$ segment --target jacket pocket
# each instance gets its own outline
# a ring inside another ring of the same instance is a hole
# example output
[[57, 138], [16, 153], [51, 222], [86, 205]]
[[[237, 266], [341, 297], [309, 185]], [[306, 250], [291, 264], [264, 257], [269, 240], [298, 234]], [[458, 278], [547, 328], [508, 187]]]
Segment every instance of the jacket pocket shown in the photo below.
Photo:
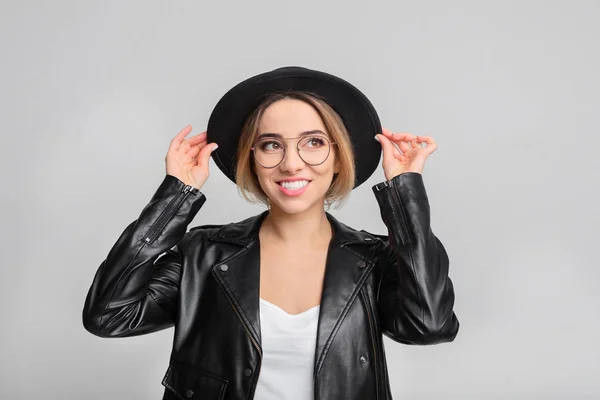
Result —
[[226, 379], [213, 375], [175, 360], [171, 360], [169, 367], [161, 383], [167, 389], [163, 400], [173, 399], [182, 400], [198, 399], [217, 400], [223, 400], [228, 382]]

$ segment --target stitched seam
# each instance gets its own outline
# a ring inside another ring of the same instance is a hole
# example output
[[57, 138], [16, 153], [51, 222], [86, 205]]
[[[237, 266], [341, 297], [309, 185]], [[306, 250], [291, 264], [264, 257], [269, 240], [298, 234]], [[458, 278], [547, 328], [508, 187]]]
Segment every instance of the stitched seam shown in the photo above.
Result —
[[[376, 299], [375, 299], [378, 304], [379, 300], [381, 288], [381, 284], [382, 285], [386, 270], [388, 267], [387, 263], [382, 267], [384, 268], [380, 268], [380, 274], [379, 279], [377, 285], [376, 295]], [[381, 259], [379, 255], [375, 261], [375, 264], [379, 264]]]
[[[451, 310], [451, 312], [447, 314], [445, 319], [441, 326], [439, 327], [439, 331], [443, 331], [445, 326], [446, 326], [447, 322], [453, 318], [453, 313]], [[446, 294], [448, 289], [448, 280], [446, 279], [444, 283], [444, 294]], [[440, 257], [441, 259], [441, 253], [438, 247], [438, 253], [437, 251], [438, 257], [438, 264], [442, 265], [441, 264]], [[436, 248], [438, 244], [438, 241], [436, 238]]]
[[[381, 354], [378, 354], [378, 342], [376, 338], [378, 334], [377, 331], [377, 325], [375, 322], [375, 312], [372, 307], [370, 296], [366, 290], [361, 290], [360, 295], [364, 302], [365, 309], [370, 309], [372, 311], [373, 315], [372, 314], [373, 321], [369, 321], [369, 332], [372, 337], [372, 341], [374, 346], [373, 350], [374, 372], [375, 383], [376, 389], [376, 399], [379, 399], [380, 384], [379, 367], [378, 363], [382, 362], [377, 359], [377, 355], [382, 356]], [[369, 318], [369, 311], [367, 310], [367, 318]]]
[[167, 373], [163, 379], [162, 383], [165, 387], [173, 392], [179, 399], [184, 400], [186, 400], [182, 397], [181, 397], [176, 389], [167, 383], [168, 379], [172, 375], [173, 371], [172, 366], [170, 366], [168, 367], [168, 371]]
[[162, 306], [158, 300], [161, 299], [162, 299], [162, 297], [157, 299], [149, 292], [148, 291], [148, 295], [158, 306], [166, 315], [170, 316], [170, 313]]
[[103, 314], [101, 317], [99, 324], [100, 329], [102, 330], [103, 326], [103, 322], [105, 317], [105, 313], [108, 309], [111, 303], [119, 283], [123, 277], [126, 272], [128, 272], [128, 270], [136, 259], [140, 252], [144, 246], [144, 244], [142, 244], [142, 245], [138, 250], [136, 254], [135, 254], [130, 262], [127, 266], [121, 273], [118, 279], [114, 286], [113, 284], [112, 292], [103, 310]]
[[221, 400], [225, 397], [224, 396], [227, 386], [227, 382], [225, 382], [222, 386], [222, 388], [219, 394], [219, 400]]
[[[165, 229], [168, 224], [174, 219], [178, 212], [182, 207], [184, 203], [189, 196], [191, 192], [180, 192], [176, 198], [178, 200], [176, 204], [169, 211], [169, 213], [163, 223], [159, 226], [157, 226], [155, 233], [151, 232], [152, 230], [152, 226], [146, 234], [145, 239], [151, 239], [148, 244], [153, 244], [157, 240], [160, 235]], [[166, 208], [159, 218], [166, 214]], [[158, 225], [158, 220], [154, 222]], [[154, 233], [151, 236], [150, 233]]]
[[177, 390], [167, 383], [165, 381], [164, 386], [173, 392], [177, 398], [182, 399], [180, 400], [185, 400], [179, 393]]
[[[213, 268], [213, 274], [217, 279], [219, 283], [219, 286], [223, 288], [230, 297], [235, 306], [236, 306], [239, 313], [243, 318], [244, 322], [253, 333], [258, 337], [257, 332], [253, 328], [251, 324], [249, 319], [238, 302], [236, 297], [233, 292], [217, 273], [216, 274]], [[231, 256], [223, 261], [214, 267], [227, 263], [230, 260], [240, 255], [241, 255], [249, 249], [248, 247], [244, 247], [241, 251]]]
[[374, 264], [370, 263], [368, 270], [364, 273], [362, 278], [357, 284], [355, 289], [351, 295], [350, 298], [333, 328], [331, 333], [325, 345], [317, 363], [317, 370], [316, 374], [319, 373], [325, 358], [332, 343], [336, 335], [339, 328], [346, 316], [350, 308], [354, 303], [359, 292], [363, 284], [370, 274], [372, 270]]
[[[402, 215], [398, 213], [394, 206], [394, 202], [390, 201], [390, 207], [394, 220], [398, 222], [400, 226], [398, 227], [399, 231], [399, 241], [403, 246], [405, 243], [403, 237], [403, 224], [404, 220], [402, 219]], [[396, 191], [394, 186], [393, 192], [389, 194], [400, 206], [402, 209], [402, 202]], [[408, 236], [405, 242], [409, 242]]]
[[221, 381], [223, 383], [227, 383], [228, 381], [227, 379], [209, 372], [203, 369], [187, 363], [188, 362], [183, 362], [175, 358], [172, 358], [170, 362], [170, 363], [174, 365], [178, 365], [186, 369], [188, 369], [198, 373], [201, 375], [217, 380]]
[[[397, 211], [394, 206], [394, 203], [400, 202], [396, 195], [395, 187], [392, 181], [387, 181], [390, 182], [385, 191], [380, 191], [376, 193], [376, 198], [379, 204], [382, 209], [389, 209], [392, 215], [394, 223], [399, 225], [399, 242], [403, 245], [405, 244], [403, 228], [403, 221], [399, 217]], [[391, 236], [396, 237], [395, 232], [393, 236], [388, 234], [388, 241]]]
[[231, 299], [231, 300], [235, 305], [237, 308], [238, 313], [243, 317], [244, 321], [244, 322], [253, 333], [256, 334], [252, 326], [249, 322], [249, 320], [243, 309], [238, 302], [236, 297], [226, 284], [222, 282], [222, 278], [216, 274], [214, 275], [216, 275], [221, 287], [224, 289]]
[[[417, 284], [417, 296], [419, 304], [421, 310], [421, 314], [420, 318], [422, 326], [424, 326], [424, 309], [422, 295], [420, 289], [419, 291], [420, 286], [418, 278], [416, 271], [412, 248], [409, 246], [407, 246], [407, 251], [410, 258], [410, 264], [413, 275], [415, 280]], [[403, 203], [400, 196], [395, 187], [394, 188], [394, 192], [396, 195], [398, 202], [403, 214], [406, 215], [407, 213]], [[410, 237], [410, 233], [407, 233], [408, 237]], [[422, 338], [421, 343], [425, 340]]]
[[224, 394], [229, 381], [226, 379], [212, 374], [195, 367], [179, 361], [171, 358], [167, 373], [166, 374], [161, 383], [167, 388], [171, 390], [176, 396], [182, 400], [185, 400], [179, 393], [177, 389], [168, 384], [168, 380], [173, 373], [173, 365], [178, 364], [192, 371], [201, 375], [215, 380], [216, 381], [220, 381], [221, 385], [221, 391], [219, 395], [220, 400]]
[[[145, 239], [155, 235], [155, 234], [163, 229], [172, 217], [163, 224], [161, 228], [158, 228], [158, 223], [161, 222], [161, 219], [164, 218], [167, 211], [171, 212], [171, 207], [172, 209], [174, 203], [178, 198], [181, 191], [179, 191], [168, 203], [162, 210], [157, 218], [145, 233], [140, 241], [147, 243]], [[154, 239], [151, 241], [154, 242]]]

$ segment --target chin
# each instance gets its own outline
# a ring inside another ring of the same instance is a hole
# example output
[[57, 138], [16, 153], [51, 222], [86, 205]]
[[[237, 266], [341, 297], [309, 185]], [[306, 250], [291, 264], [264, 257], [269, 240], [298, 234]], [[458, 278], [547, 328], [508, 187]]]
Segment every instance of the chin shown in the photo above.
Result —
[[[298, 214], [304, 212], [313, 208], [318, 205], [320, 199], [316, 199], [312, 196], [307, 196], [291, 197], [283, 196], [279, 193], [275, 192], [270, 198], [271, 208], [275, 207], [279, 210], [288, 214]], [[273, 199], [277, 199], [274, 202]]]
[[289, 200], [281, 202], [275, 202], [271, 201], [271, 207], [275, 206], [279, 210], [288, 214], [298, 214], [308, 210], [315, 205], [313, 203], [309, 203], [305, 201]]

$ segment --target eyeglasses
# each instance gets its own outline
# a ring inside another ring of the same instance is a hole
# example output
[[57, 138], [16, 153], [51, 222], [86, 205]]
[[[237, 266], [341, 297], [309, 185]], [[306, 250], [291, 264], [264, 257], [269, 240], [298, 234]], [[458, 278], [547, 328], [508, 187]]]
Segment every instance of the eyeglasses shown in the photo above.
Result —
[[279, 165], [283, 160], [287, 147], [284, 140], [300, 139], [297, 144], [297, 150], [300, 157], [306, 164], [313, 166], [319, 165], [326, 161], [330, 152], [331, 146], [337, 142], [330, 142], [325, 136], [319, 135], [310, 135], [291, 138], [274, 138], [270, 137], [258, 140], [251, 148], [253, 152], [256, 162], [265, 168], [273, 168]]

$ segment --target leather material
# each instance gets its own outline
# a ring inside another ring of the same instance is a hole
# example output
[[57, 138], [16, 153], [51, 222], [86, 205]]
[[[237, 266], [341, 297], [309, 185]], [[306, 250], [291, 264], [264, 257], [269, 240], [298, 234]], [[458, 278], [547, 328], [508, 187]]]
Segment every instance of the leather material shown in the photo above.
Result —
[[[260, 370], [262, 356], [259, 305], [260, 251], [258, 231], [268, 211], [235, 223], [197, 226], [187, 231], [188, 226], [206, 200], [205, 194], [166, 174], [164, 180], [137, 219], [128, 225], [97, 270], [85, 301], [82, 315], [84, 327], [93, 334], [102, 337], [127, 337], [146, 334], [171, 327], [175, 329], [170, 363], [162, 383], [165, 387], [164, 399], [220, 399], [233, 400], [252, 399]], [[372, 187], [382, 219], [388, 230], [388, 236], [352, 229], [327, 213], [334, 232], [328, 251], [319, 318], [314, 368], [315, 400], [330, 399], [392, 399], [382, 335], [404, 344], [427, 345], [453, 341], [459, 329], [459, 323], [453, 310], [455, 290], [448, 275], [449, 259], [443, 245], [431, 230], [429, 205], [421, 173], [405, 173]]]

